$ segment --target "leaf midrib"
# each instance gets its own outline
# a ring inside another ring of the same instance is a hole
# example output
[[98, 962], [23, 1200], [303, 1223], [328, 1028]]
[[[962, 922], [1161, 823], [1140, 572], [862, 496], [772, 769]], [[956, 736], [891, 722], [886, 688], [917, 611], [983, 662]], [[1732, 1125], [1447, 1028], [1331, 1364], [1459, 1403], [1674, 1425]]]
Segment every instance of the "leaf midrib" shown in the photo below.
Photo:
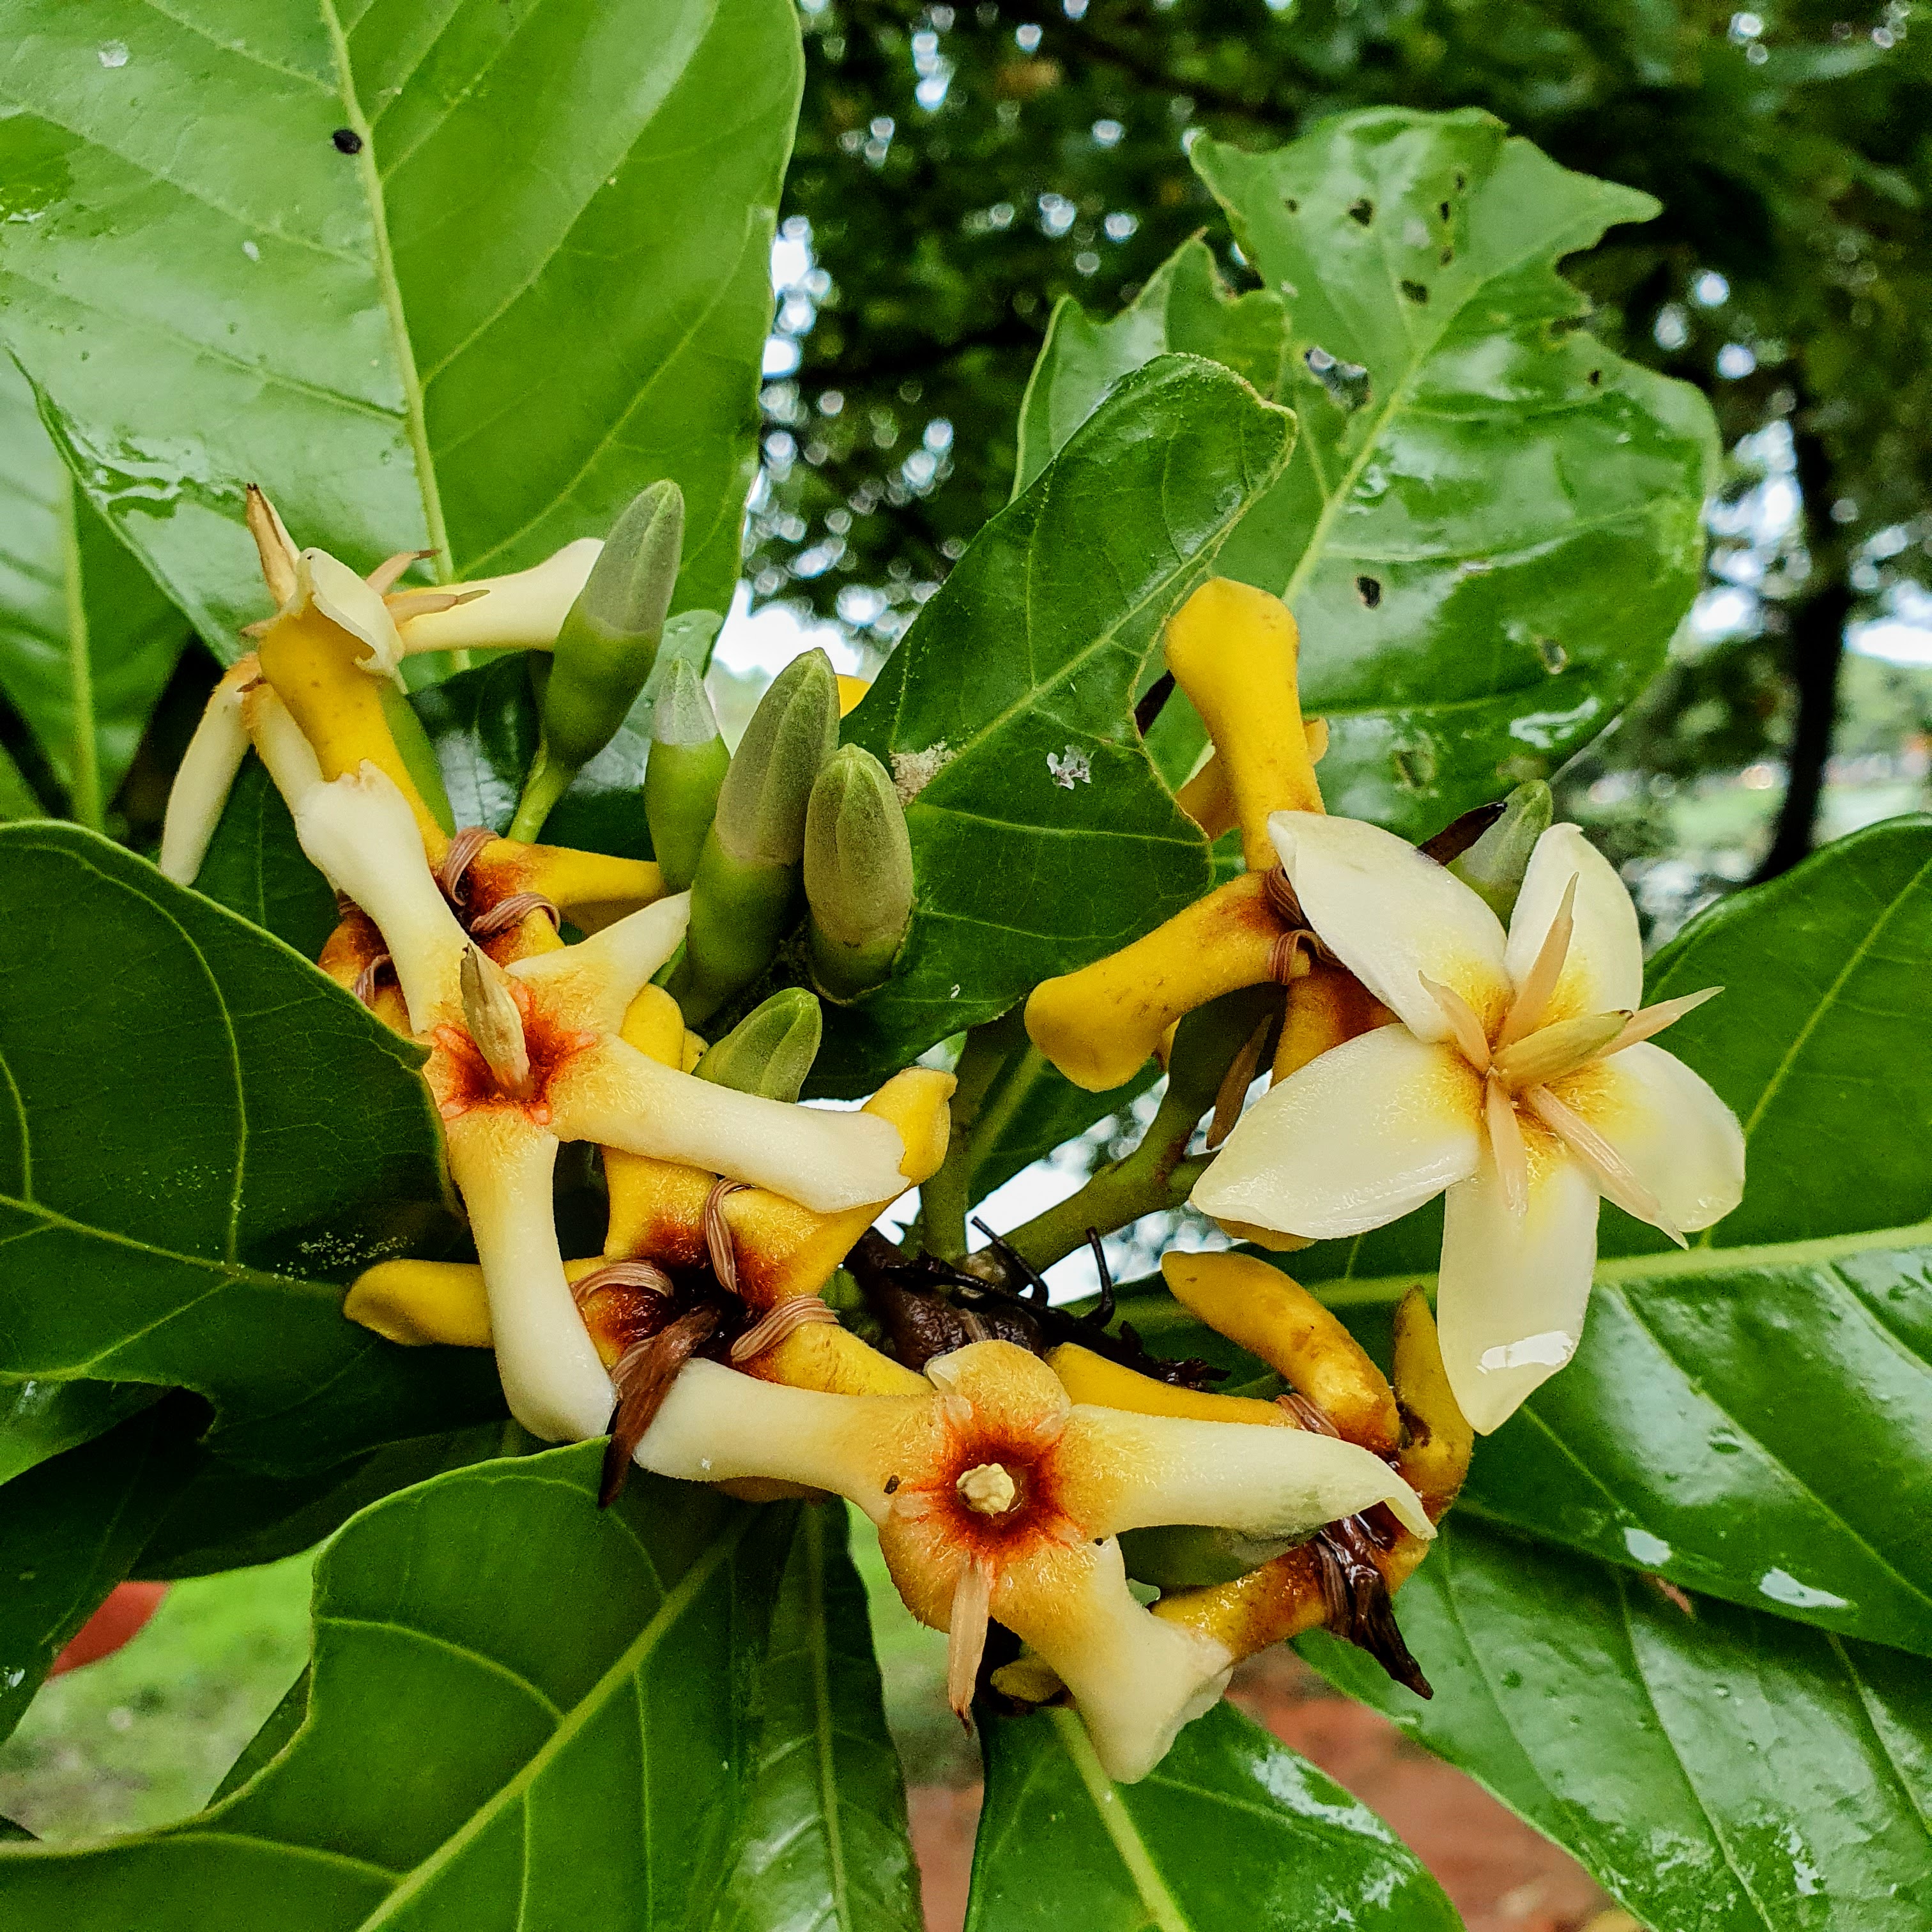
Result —
[[642, 1630], [519, 1770], [502, 1785], [448, 1838], [421, 1862], [356, 1930], [369, 1932], [388, 1924], [514, 1801], [520, 1801], [536, 1780], [610, 1700], [633, 1683], [646, 1661], [742, 1540], [754, 1512], [746, 1508], [738, 1512], [735, 1522], [716, 1537], [670, 1589]]
[[1072, 1711], [1057, 1707], [1045, 1713], [1054, 1728], [1059, 1744], [1073, 1766], [1156, 1932], [1194, 1932], [1192, 1924], [1163, 1880], [1149, 1848], [1120, 1797], [1118, 1788], [1106, 1776], [1080, 1718]]
[[406, 432], [411, 447], [434, 568], [439, 581], [453, 580], [454, 567], [428, 430], [424, 389], [418, 374], [388, 230], [382, 182], [376, 164], [374, 130], [358, 100], [347, 40], [334, 0], [320, 0], [321, 16], [330, 40], [346, 123], [360, 139], [356, 166], [370, 224], [374, 267], [389, 330], [399, 382], [404, 393]]

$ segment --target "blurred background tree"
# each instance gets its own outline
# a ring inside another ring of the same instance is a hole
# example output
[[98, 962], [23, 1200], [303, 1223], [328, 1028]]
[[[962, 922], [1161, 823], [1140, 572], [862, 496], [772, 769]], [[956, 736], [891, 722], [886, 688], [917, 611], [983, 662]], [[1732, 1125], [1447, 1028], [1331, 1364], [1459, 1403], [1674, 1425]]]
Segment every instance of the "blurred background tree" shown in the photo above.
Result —
[[1836, 778], [1829, 831], [1921, 802], [1932, 686], [1871, 656], [1845, 657], [1847, 628], [1932, 651], [1932, 39], [1899, 4], [1871, 14], [1804, 3], [1773, 15], [1674, 0], [996, 0], [951, 6], [875, 0], [806, 0], [808, 85], [779, 245], [779, 320], [767, 356], [766, 459], [748, 539], [754, 598], [793, 601], [883, 652], [1011, 486], [1017, 408], [1050, 311], [1061, 294], [1110, 314], [1182, 239], [1204, 230], [1233, 279], [1253, 281], [1185, 156], [1196, 129], [1255, 147], [1280, 143], [1324, 116], [1366, 104], [1485, 107], [1570, 166], [1648, 189], [1664, 212], [1570, 264], [1606, 340], [1710, 394], [1732, 457], [1712, 521], [1708, 588], [1665, 674], [1635, 712], [1565, 775], [1566, 807], [1633, 864], [1647, 914], [1667, 928], [1713, 891], [1801, 857], [1819, 830], [1827, 775]]

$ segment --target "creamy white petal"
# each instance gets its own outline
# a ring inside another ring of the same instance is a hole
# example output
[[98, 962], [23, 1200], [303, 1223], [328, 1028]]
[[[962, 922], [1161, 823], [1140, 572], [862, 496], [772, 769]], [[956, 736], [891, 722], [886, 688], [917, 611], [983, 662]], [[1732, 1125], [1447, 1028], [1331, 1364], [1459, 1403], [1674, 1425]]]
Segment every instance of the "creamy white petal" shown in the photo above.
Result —
[[1572, 911], [1574, 929], [1565, 964], [1543, 1018], [1548, 1022], [1615, 1010], [1634, 1010], [1641, 1004], [1643, 968], [1639, 922], [1629, 892], [1612, 866], [1573, 824], [1553, 824], [1541, 835], [1533, 852], [1510, 924], [1505, 958], [1512, 985], [1520, 985], [1534, 963], [1572, 878], [1578, 880]]
[[1703, 1079], [1672, 1054], [1653, 1045], [1640, 1042], [1586, 1070], [1573, 1082], [1558, 1083], [1556, 1092], [1607, 1139], [1655, 1197], [1676, 1228], [1690, 1232], [1707, 1227], [1735, 1209], [1742, 1197], [1746, 1144], [1736, 1116]]
[[358, 668], [374, 675], [389, 676], [400, 685], [400, 664], [404, 646], [382, 597], [358, 574], [326, 551], [312, 548], [299, 553], [297, 562], [297, 592], [294, 608], [298, 611], [310, 602], [326, 618], [366, 645], [370, 655], [357, 661]]
[[1279, 812], [1268, 818], [1269, 833], [1310, 924], [1337, 958], [1420, 1037], [1430, 1041], [1449, 1038], [1452, 1029], [1442, 1006], [1420, 982], [1425, 976], [1452, 989], [1492, 1030], [1508, 987], [1504, 971], [1504, 935], [1495, 914], [1476, 893], [1448, 871], [1388, 832], [1355, 820], [1297, 812]]
[[1474, 1177], [1448, 1190], [1437, 1316], [1444, 1364], [1458, 1405], [1477, 1432], [1487, 1434], [1499, 1426], [1532, 1391], [1570, 1360], [1581, 1336], [1596, 1253], [1597, 1189], [1581, 1167], [1563, 1154], [1544, 1152], [1530, 1179], [1527, 1210], [1520, 1217], [1511, 1213], [1494, 1164], [1486, 1160]]
[[1098, 1547], [1070, 1598], [1058, 1604], [1051, 1628], [1023, 1618], [1022, 1635], [1070, 1690], [1102, 1771], [1116, 1783], [1132, 1783], [1147, 1775], [1164, 1756], [1182, 1726], [1210, 1708], [1226, 1688], [1233, 1660], [1226, 1647], [1211, 1638], [1154, 1617], [1138, 1604], [1128, 1586], [1119, 1544], [1111, 1538]]
[[748, 1094], [662, 1066], [617, 1039], [608, 1039], [572, 1058], [550, 1082], [548, 1095], [559, 1138], [590, 1140], [632, 1153], [683, 1162], [768, 1189], [820, 1214], [891, 1199], [903, 1189], [904, 1143], [897, 1130], [878, 1114], [817, 1108]]
[[250, 746], [242, 713], [243, 676], [230, 670], [213, 692], [177, 770], [166, 802], [158, 866], [166, 877], [184, 885], [193, 884], [223, 812], [231, 788]]
[[1077, 1456], [1083, 1439], [1092, 1441], [1096, 1461], [1133, 1471], [1131, 1481], [1124, 1483], [1107, 1519], [1084, 1526], [1094, 1534], [1180, 1523], [1235, 1530], [1256, 1539], [1296, 1538], [1381, 1502], [1388, 1502], [1406, 1527], [1425, 1539], [1434, 1533], [1420, 1500], [1406, 1481], [1378, 1456], [1353, 1443], [1309, 1431], [1227, 1422], [1147, 1415], [1080, 1405], [1073, 1408], [1062, 1454]]
[[600, 540], [585, 538], [566, 545], [544, 561], [524, 572], [438, 586], [457, 593], [481, 590], [489, 594], [452, 608], [410, 618], [402, 626], [403, 649], [408, 652], [471, 648], [508, 647], [548, 649], [554, 644], [566, 615], [580, 593], [603, 546]]
[[638, 1465], [662, 1474], [689, 1480], [714, 1481], [760, 1478], [796, 1483], [844, 1496], [878, 1522], [889, 1515], [892, 1504], [884, 1486], [907, 1416], [927, 1406], [928, 1396], [856, 1396], [826, 1394], [757, 1379], [705, 1359], [693, 1359], [685, 1366], [634, 1454]]
[[489, 1301], [491, 1333], [506, 1401], [518, 1423], [545, 1441], [577, 1441], [602, 1434], [608, 1427], [615, 1399], [610, 1382], [574, 1304], [560, 1253], [552, 1200], [552, 1178], [557, 1144], [553, 1137], [505, 1109], [474, 1110], [450, 1125], [448, 1138], [452, 1172], [467, 1209]]
[[1319, 1240], [1355, 1234], [1396, 1219], [1475, 1172], [1480, 1144], [1481, 1079], [1455, 1047], [1420, 1041], [1403, 1026], [1383, 1026], [1318, 1056], [1270, 1090], [1245, 1114], [1192, 1194], [1192, 1205], [1213, 1216]]
[[580, 1001], [581, 1024], [593, 1030], [615, 1032], [634, 997], [668, 960], [682, 941], [688, 918], [690, 897], [688, 891], [664, 898], [613, 922], [580, 943], [513, 962], [507, 970], [529, 983], [554, 987]]
[[292, 812], [324, 783], [319, 757], [274, 687], [264, 681], [244, 692], [242, 716], [250, 740], [282, 799]]
[[460, 960], [470, 943], [430, 873], [414, 814], [396, 784], [373, 763], [364, 760], [357, 773], [346, 774], [307, 794], [293, 808], [296, 832], [304, 852], [338, 890], [346, 892], [379, 927], [395, 968], [414, 1030], [422, 1032], [458, 1006]]

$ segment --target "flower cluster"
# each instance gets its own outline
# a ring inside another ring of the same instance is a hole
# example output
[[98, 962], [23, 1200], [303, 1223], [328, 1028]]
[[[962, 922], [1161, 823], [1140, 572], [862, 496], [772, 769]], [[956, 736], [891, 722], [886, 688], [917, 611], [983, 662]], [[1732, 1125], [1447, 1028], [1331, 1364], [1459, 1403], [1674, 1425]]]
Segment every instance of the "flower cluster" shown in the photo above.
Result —
[[[447, 827], [393, 683], [407, 653], [472, 646], [562, 650], [576, 627], [626, 641], [620, 704], [635, 700], [675, 569], [674, 506], [654, 498], [618, 590], [596, 544], [578, 544], [518, 577], [398, 592], [406, 555], [362, 578], [321, 550], [297, 550], [266, 500], [251, 492], [249, 519], [278, 608], [214, 695], [170, 800], [162, 868], [191, 882], [242, 758], [254, 748], [343, 908], [321, 967], [422, 1046], [476, 1262], [387, 1262], [352, 1285], [344, 1312], [399, 1343], [493, 1346], [511, 1412], [544, 1440], [608, 1438], [606, 1499], [632, 1465], [752, 1496], [841, 1495], [875, 1523], [892, 1576], [914, 1614], [949, 1634], [950, 1696], [962, 1717], [985, 1682], [1022, 1702], [1072, 1696], [1111, 1775], [1143, 1776], [1245, 1654], [1320, 1623], [1355, 1639], [1425, 1690], [1388, 1610], [1463, 1479], [1475, 1426], [1490, 1429], [1576, 1346], [1600, 1194], [1679, 1235], [1726, 1211], [1742, 1174], [1736, 1124], [1688, 1070], [1643, 1041], [1683, 1006], [1638, 1011], [1636, 926], [1620, 885], [1568, 826], [1546, 832], [1528, 865], [1507, 938], [1486, 901], [1437, 862], [1372, 827], [1324, 816], [1314, 772], [1324, 736], [1299, 713], [1293, 625], [1278, 601], [1232, 584], [1204, 586], [1168, 627], [1168, 664], [1210, 728], [1215, 754], [1181, 797], [1210, 832], [1239, 824], [1249, 872], [1124, 952], [1036, 989], [1026, 1015], [1034, 1041], [1075, 1081], [1100, 1090], [1130, 1077], [1196, 1006], [1256, 985], [1285, 988], [1284, 1005], [1231, 1069], [1197, 1204], [1276, 1246], [1371, 1228], [1448, 1189], [1442, 1347], [1420, 1292], [1397, 1311], [1392, 1385], [1331, 1312], [1271, 1264], [1244, 1254], [1169, 1255], [1163, 1273], [1177, 1299], [1283, 1378], [1279, 1401], [1220, 1396], [1092, 1326], [960, 1313], [893, 1251], [894, 1294], [934, 1303], [925, 1344], [886, 1353], [840, 1321], [826, 1294], [883, 1207], [938, 1173], [948, 1149], [952, 1076], [913, 1066], [850, 1112], [800, 1104], [799, 1079], [818, 1036], [811, 994], [804, 1061], [782, 1075], [799, 1015], [773, 1001], [768, 1052], [742, 1028], [712, 1050], [688, 1028], [745, 982], [724, 926], [694, 970], [691, 891], [669, 892], [659, 866]], [[829, 754], [836, 719], [802, 678], [770, 716], [764, 776], [730, 789], [696, 687], [674, 689], [667, 738], [709, 772], [704, 812], [680, 820], [679, 873], [780, 902], [815, 866], [814, 948], [847, 993], [889, 969], [912, 890], [909, 854], [857, 761]], [[559, 1148], [578, 1141], [598, 1150], [610, 1206], [602, 1253], [566, 1259], [552, 1201]], [[573, 716], [548, 720], [535, 822], [595, 746], [578, 690]], [[841, 915], [862, 898], [874, 851], [894, 884], [883, 921]], [[1275, 1084], [1236, 1124], [1240, 1092], [1270, 1052]], [[775, 833], [782, 803], [793, 820], [824, 794], [818, 831]], [[995, 1623], [1025, 1648], [988, 1651]], [[1149, 1608], [1129, 1573], [1163, 1587]]]

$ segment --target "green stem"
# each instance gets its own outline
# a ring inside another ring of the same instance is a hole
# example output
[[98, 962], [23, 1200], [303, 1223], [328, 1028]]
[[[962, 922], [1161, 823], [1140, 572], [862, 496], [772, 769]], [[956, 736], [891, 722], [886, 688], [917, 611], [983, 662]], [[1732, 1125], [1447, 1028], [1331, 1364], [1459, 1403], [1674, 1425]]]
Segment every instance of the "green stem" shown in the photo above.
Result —
[[549, 815], [577, 774], [573, 769], [551, 758], [541, 742], [536, 758], [528, 773], [516, 811], [506, 835], [510, 839], [530, 844], [536, 842]]
[[78, 509], [75, 485], [71, 475], [63, 470], [62, 542], [70, 708], [72, 714], [70, 802], [71, 816], [81, 824], [97, 831], [104, 830], [104, 803], [101, 795], [89, 633], [79, 538]]
[[954, 1074], [957, 1084], [950, 1105], [950, 1131], [946, 1156], [938, 1170], [922, 1185], [919, 1233], [925, 1250], [949, 1260], [959, 1258], [967, 1251], [966, 1214], [971, 1200], [971, 1179], [980, 1136], [974, 1132], [989, 1099], [1015, 1056], [1032, 1052], [1018, 1008], [1001, 1018], [970, 1030]]

